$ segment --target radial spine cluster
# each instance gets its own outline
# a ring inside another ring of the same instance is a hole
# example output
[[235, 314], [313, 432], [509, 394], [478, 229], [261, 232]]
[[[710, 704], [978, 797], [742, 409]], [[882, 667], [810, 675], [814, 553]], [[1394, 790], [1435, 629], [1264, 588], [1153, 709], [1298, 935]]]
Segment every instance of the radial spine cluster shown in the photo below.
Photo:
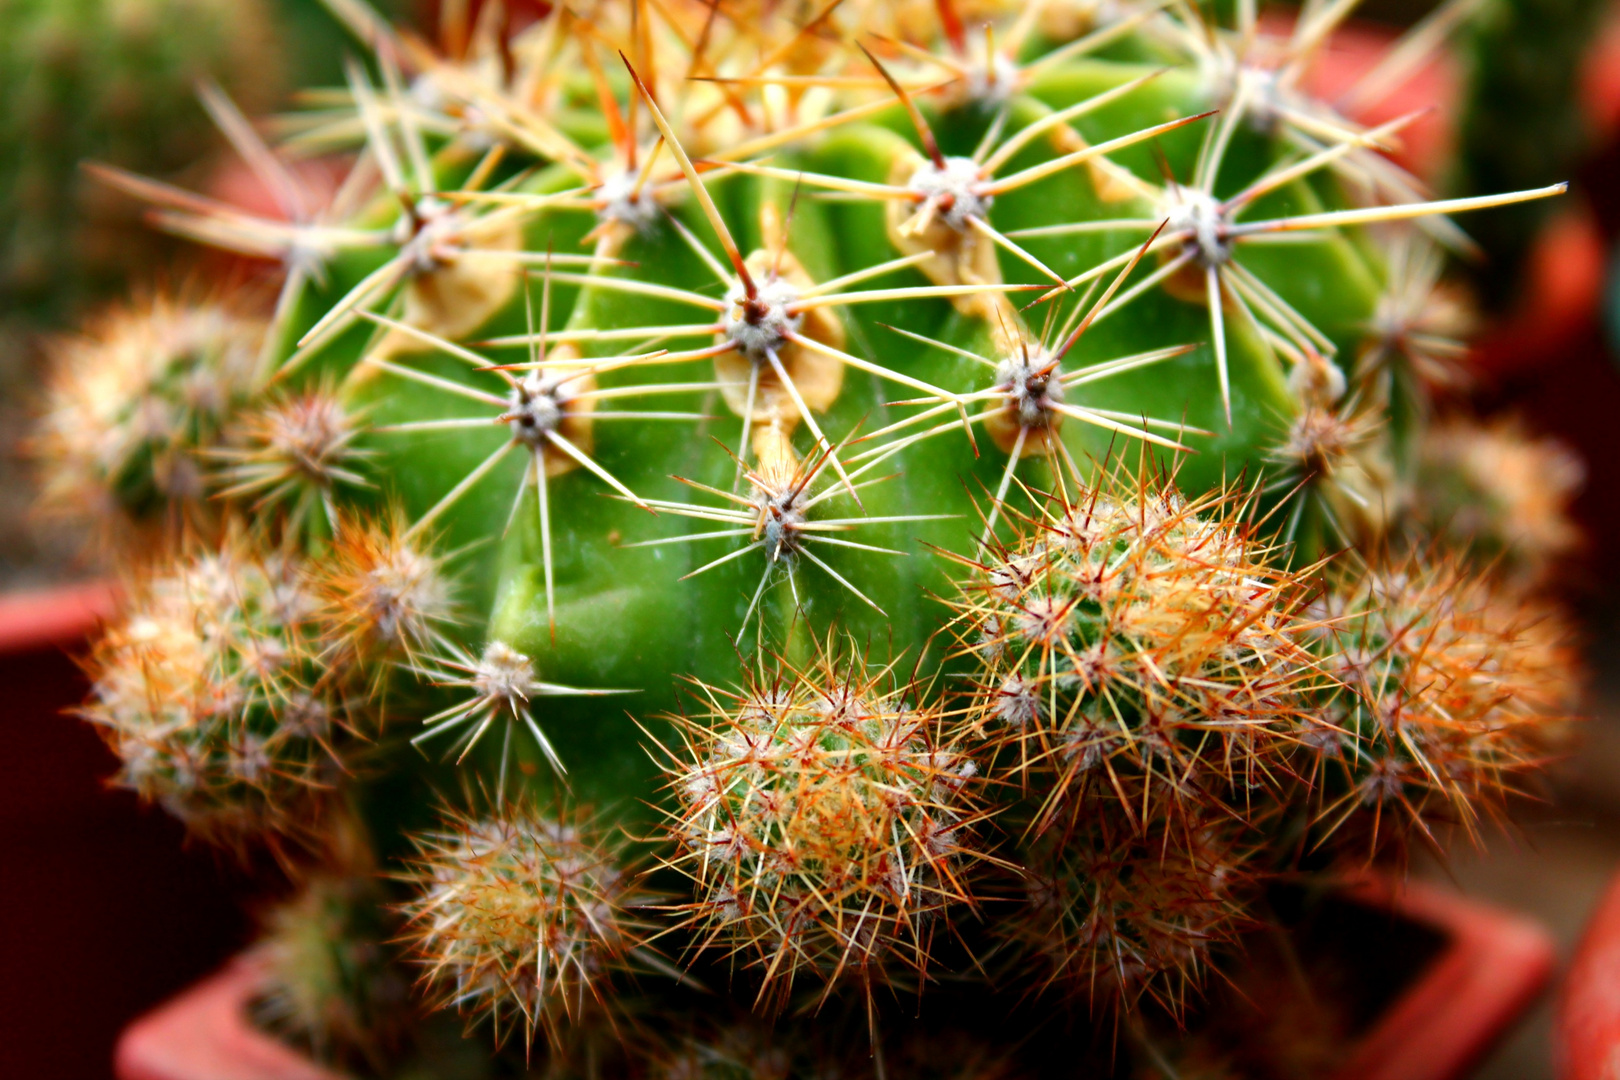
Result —
[[727, 950], [763, 971], [764, 990], [779, 986], [782, 999], [797, 975], [831, 983], [842, 976], [869, 983], [887, 964], [925, 972], [934, 924], [955, 905], [969, 904], [965, 873], [977, 857], [970, 832], [980, 816], [971, 789], [978, 767], [946, 737], [939, 713], [916, 703], [917, 688], [895, 684], [891, 671], [869, 671], [860, 656], [829, 642], [808, 672], [762, 670], [740, 694], [699, 687], [713, 713], [681, 728], [686, 744], [668, 772], [680, 805], [671, 827], [683, 851], [673, 865], [693, 879], [699, 895], [689, 917], [702, 940]]

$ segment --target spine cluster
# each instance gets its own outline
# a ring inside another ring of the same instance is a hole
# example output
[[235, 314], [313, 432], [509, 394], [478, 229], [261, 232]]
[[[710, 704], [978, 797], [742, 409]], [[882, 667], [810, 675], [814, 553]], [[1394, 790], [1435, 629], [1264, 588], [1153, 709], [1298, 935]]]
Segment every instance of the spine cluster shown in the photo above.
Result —
[[138, 582], [122, 616], [99, 639], [87, 663], [94, 685], [81, 715], [97, 726], [123, 762], [117, 782], [168, 808], [198, 833], [230, 844], [263, 832], [286, 833], [310, 824], [310, 811], [335, 768], [335, 747], [351, 724], [343, 688], [329, 678], [321, 661], [317, 606], [306, 565], [294, 558], [263, 558], [238, 537], [219, 551], [198, 551], [162, 573]]
[[782, 1001], [799, 973], [830, 985], [842, 977], [869, 985], [890, 965], [926, 974], [931, 937], [949, 907], [970, 902], [967, 881], [976, 858], [970, 830], [981, 816], [972, 786], [979, 768], [946, 734], [939, 712], [916, 700], [917, 688], [892, 684], [890, 671], [869, 672], [863, 660], [827, 646], [807, 671], [762, 672], [737, 696], [699, 687], [712, 713], [681, 728], [685, 744], [668, 771], [680, 806], [670, 827], [683, 851], [673, 865], [694, 880], [698, 896], [688, 918], [700, 941], [726, 949], [762, 973], [762, 995], [776, 988]]
[[441, 1004], [493, 1019], [497, 1041], [518, 1025], [527, 1044], [541, 1031], [555, 1041], [569, 1024], [616, 1005], [610, 977], [628, 967], [640, 936], [634, 878], [597, 826], [585, 816], [554, 817], [515, 804], [486, 819], [448, 815], [440, 828], [416, 837], [417, 851], [407, 872], [420, 895], [402, 910], [408, 921], [405, 934]]

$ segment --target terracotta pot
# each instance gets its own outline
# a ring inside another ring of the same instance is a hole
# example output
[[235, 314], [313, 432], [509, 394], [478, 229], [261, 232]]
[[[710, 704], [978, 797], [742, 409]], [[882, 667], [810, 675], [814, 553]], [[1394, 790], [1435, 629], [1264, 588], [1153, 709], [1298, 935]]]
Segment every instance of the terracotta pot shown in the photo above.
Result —
[[115, 1055], [115, 1072], [119, 1080], [336, 1080], [338, 1074], [326, 1070], [288, 1046], [254, 1027], [247, 1017], [247, 1006], [262, 978], [262, 971], [250, 956], [242, 956], [130, 1026], [119, 1041]]
[[115, 588], [107, 581], [91, 581], [58, 587], [0, 595], [0, 654], [21, 653], [52, 646], [63, 647], [76, 645], [84, 641], [97, 626], [112, 613], [115, 602]]
[[1418, 881], [1399, 884], [1383, 879], [1370, 879], [1350, 889], [1351, 898], [1441, 932], [1449, 941], [1424, 973], [1411, 984], [1356, 1045], [1333, 1080], [1451, 1080], [1465, 1076], [1529, 1008], [1547, 985], [1555, 963], [1555, 946], [1549, 933], [1533, 920]]
[[1577, 196], [1550, 215], [1533, 242], [1522, 271], [1523, 283], [1512, 311], [1489, 327], [1471, 349], [1469, 361], [1474, 370], [1494, 380], [1546, 371], [1550, 360], [1578, 347], [1596, 323], [1607, 270], [1606, 243], [1589, 203]]
[[[1456, 1080], [1466, 1074], [1538, 997], [1552, 970], [1555, 952], [1550, 936], [1534, 921], [1419, 882], [1397, 885], [1381, 879], [1352, 885], [1346, 898], [1440, 933], [1447, 941], [1431, 963], [1352, 1047], [1333, 1080]], [[245, 956], [130, 1026], [120, 1041], [116, 1056], [117, 1080], [335, 1080], [333, 1074], [251, 1026], [245, 1009], [255, 990], [260, 970]], [[1620, 894], [1615, 903], [1616, 941], [1620, 943]], [[1611, 1031], [1620, 1033], [1619, 1009], [1612, 1016]], [[1620, 988], [1620, 967], [1616, 967], [1614, 985]]]
[[94, 582], [0, 596], [0, 686], [5, 687], [0, 717], [0, 804], [0, 893], [0, 968], [0, 1077], [105, 1080], [119, 1034], [135, 1018], [183, 988], [240, 948], [250, 929], [242, 912], [247, 897], [264, 891], [266, 882], [206, 849], [185, 843], [182, 827], [159, 809], [141, 806], [132, 793], [106, 788], [118, 764], [92, 725], [63, 713], [84, 700], [87, 682], [75, 662], [89, 636], [112, 611], [115, 591], [106, 583]]
[[1620, 1080], [1620, 875], [1615, 877], [1602, 897], [1573, 956], [1560, 998], [1554, 1036], [1555, 1063], [1560, 1080]]

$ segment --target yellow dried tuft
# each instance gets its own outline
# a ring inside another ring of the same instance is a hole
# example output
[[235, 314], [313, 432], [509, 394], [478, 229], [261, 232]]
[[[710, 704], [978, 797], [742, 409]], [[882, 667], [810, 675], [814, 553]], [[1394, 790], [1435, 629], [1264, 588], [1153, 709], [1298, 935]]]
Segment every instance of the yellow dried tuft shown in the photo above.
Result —
[[941, 713], [917, 700], [919, 688], [895, 681], [891, 668], [873, 670], [851, 649], [837, 650], [829, 640], [803, 672], [781, 662], [771, 671], [762, 666], [738, 693], [698, 686], [708, 709], [702, 720], [679, 720], [686, 746], [665, 767], [679, 803], [670, 827], [682, 852], [671, 864], [694, 881], [697, 896], [686, 912], [703, 948], [717, 945], [762, 971], [761, 999], [771, 994], [779, 1005], [801, 973], [824, 983], [828, 991], [844, 976], [868, 986], [889, 974], [890, 960], [925, 976], [933, 930], [953, 905], [970, 903], [969, 877], [982, 855], [969, 846], [968, 833], [981, 816], [969, 789], [977, 766], [942, 734]]
[[358, 516], [339, 518], [332, 547], [316, 569], [315, 586], [328, 627], [327, 652], [334, 666], [371, 673], [373, 690], [379, 689], [389, 660], [415, 663], [423, 652], [448, 647], [441, 630], [454, 621], [453, 587], [440, 558], [434, 554], [431, 544], [413, 535], [402, 511], [396, 508], [375, 518]]

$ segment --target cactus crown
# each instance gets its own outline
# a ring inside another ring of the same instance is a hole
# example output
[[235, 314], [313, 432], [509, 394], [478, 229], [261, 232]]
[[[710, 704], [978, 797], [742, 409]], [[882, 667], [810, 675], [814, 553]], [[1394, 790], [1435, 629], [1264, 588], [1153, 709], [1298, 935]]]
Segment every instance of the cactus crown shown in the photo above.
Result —
[[[155, 522], [131, 604], [93, 653], [90, 716], [124, 757], [123, 780], [223, 840], [320, 832], [322, 821], [362, 819], [394, 871], [399, 937], [430, 999], [547, 1044], [557, 1070], [619, 1058], [667, 1063], [670, 1075], [732, 1075], [755, 1050], [717, 1036], [696, 984], [787, 1018], [861, 997], [876, 1055], [909, 1040], [873, 987], [930, 992], [944, 970], [984, 988], [1024, 982], [1034, 1009], [1184, 1008], [1277, 874], [1330, 873], [1495, 815], [1544, 755], [1569, 704], [1562, 639], [1524, 585], [1430, 544], [1423, 427], [1458, 368], [1436, 245], [1463, 242], [1449, 214], [1562, 190], [1432, 202], [1383, 153], [1409, 118], [1369, 129], [1309, 96], [1302, 76], [1347, 6], [1309, 10], [1281, 37], [1240, 4], [1234, 29], [1161, 5], [861, 3], [829, 6], [610, 2], [516, 26], [492, 2], [441, 51], [347, 0], [328, 1], [369, 51], [275, 149], [215, 94], [211, 107], [283, 209], [264, 218], [106, 169], [172, 229], [268, 264], [281, 292], [263, 321], [221, 316], [222, 302], [161, 301], [67, 350], [39, 450], [58, 506], [92, 505], [109, 544], [129, 543], [110, 515]], [[347, 151], [349, 178], [324, 207], [305, 191], [284, 152]], [[1540, 567], [1556, 542], [1502, 529]]]

